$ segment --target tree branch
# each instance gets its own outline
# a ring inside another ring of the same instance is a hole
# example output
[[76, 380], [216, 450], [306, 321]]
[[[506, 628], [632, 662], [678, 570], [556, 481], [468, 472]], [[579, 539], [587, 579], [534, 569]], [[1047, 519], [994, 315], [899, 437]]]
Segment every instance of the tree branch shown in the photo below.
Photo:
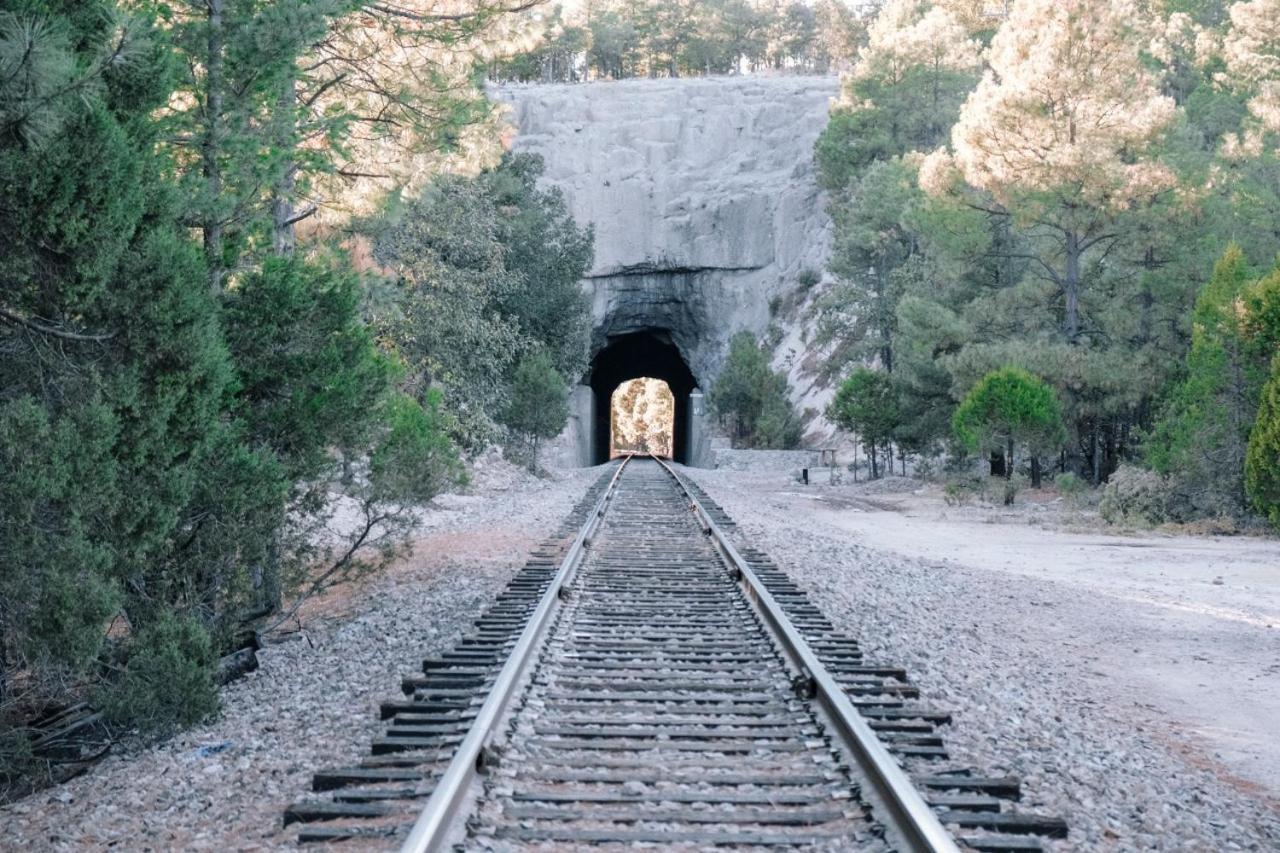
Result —
[[306, 208], [285, 220], [281, 225], [286, 226], [295, 224], [315, 214], [319, 209], [316, 204], [310, 203]]
[[463, 22], [477, 19], [486, 14], [517, 14], [543, 4], [547, 0], [525, 0], [515, 6], [481, 10], [471, 12], [450, 14], [422, 14], [401, 7], [380, 3], [371, 3], [366, 8], [388, 15], [418, 22], [433, 23]]
[[76, 342], [103, 342], [115, 338], [116, 332], [96, 334], [75, 333], [47, 325], [37, 320], [25, 318], [0, 308], [0, 318], [13, 324], [27, 328], [38, 333]]

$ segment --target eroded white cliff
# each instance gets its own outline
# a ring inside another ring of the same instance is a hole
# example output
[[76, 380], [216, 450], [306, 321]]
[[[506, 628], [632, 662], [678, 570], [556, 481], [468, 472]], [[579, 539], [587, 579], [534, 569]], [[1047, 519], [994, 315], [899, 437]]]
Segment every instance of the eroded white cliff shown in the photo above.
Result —
[[[832, 229], [815, 176], [813, 145], [827, 121], [829, 104], [840, 88], [836, 78], [787, 76], [637, 80], [571, 85], [496, 86], [491, 95], [510, 105], [515, 149], [540, 153], [546, 164], [545, 180], [563, 190], [576, 220], [595, 226], [595, 261], [585, 284], [592, 294], [597, 349], [619, 334], [656, 329], [668, 333], [703, 388], [715, 378], [732, 335], [744, 329], [763, 336], [771, 323], [770, 301], [794, 292], [804, 272], [821, 274], [826, 264]], [[800, 367], [807, 359], [800, 330], [783, 325], [777, 363], [789, 369], [801, 410], [814, 407], [812, 382]]]

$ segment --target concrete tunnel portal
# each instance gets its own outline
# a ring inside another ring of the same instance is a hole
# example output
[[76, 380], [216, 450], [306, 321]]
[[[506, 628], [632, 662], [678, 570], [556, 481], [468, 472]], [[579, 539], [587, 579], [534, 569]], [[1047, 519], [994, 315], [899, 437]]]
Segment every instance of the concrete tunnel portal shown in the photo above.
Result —
[[610, 404], [613, 393], [622, 383], [635, 378], [648, 377], [666, 382], [674, 398], [674, 415], [672, 441], [672, 455], [675, 461], [686, 464], [693, 462], [690, 444], [697, 440], [691, 433], [696, 419], [702, 412], [691, 412], [691, 395], [697, 388], [697, 383], [682, 354], [665, 330], [654, 329], [611, 337], [592, 358], [587, 382], [593, 393], [590, 461], [595, 465], [608, 461], [611, 443]]

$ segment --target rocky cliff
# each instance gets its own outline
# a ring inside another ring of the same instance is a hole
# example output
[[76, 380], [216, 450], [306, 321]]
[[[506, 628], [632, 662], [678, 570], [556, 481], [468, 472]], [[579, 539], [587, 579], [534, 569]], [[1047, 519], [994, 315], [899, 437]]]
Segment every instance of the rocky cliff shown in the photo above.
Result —
[[825, 269], [831, 227], [815, 177], [812, 148], [827, 119], [829, 100], [839, 92], [835, 77], [731, 77], [620, 81], [573, 85], [496, 87], [491, 95], [510, 105], [515, 149], [537, 152], [545, 159], [547, 181], [562, 189], [577, 220], [595, 226], [596, 254], [586, 282], [593, 299], [596, 350], [627, 333], [661, 330], [676, 346], [702, 388], [713, 382], [733, 334], [744, 329], [763, 336], [773, 324], [779, 364], [790, 369], [800, 407], [812, 406], [815, 389], [803, 369], [805, 344], [799, 331], [771, 314], [771, 305], [794, 303], [798, 283]]

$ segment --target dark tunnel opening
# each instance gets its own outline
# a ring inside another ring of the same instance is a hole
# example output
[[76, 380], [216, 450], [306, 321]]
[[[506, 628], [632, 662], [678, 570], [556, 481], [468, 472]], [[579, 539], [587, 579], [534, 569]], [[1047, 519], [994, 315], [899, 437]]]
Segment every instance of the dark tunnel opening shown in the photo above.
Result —
[[623, 382], [642, 377], [661, 379], [667, 383], [674, 397], [674, 431], [672, 449], [674, 461], [688, 463], [689, 395], [696, 386], [696, 381], [678, 349], [664, 330], [651, 330], [610, 338], [607, 344], [592, 358], [589, 384], [595, 396], [593, 435], [593, 464], [608, 462], [611, 441], [610, 428], [610, 400], [615, 389]]

